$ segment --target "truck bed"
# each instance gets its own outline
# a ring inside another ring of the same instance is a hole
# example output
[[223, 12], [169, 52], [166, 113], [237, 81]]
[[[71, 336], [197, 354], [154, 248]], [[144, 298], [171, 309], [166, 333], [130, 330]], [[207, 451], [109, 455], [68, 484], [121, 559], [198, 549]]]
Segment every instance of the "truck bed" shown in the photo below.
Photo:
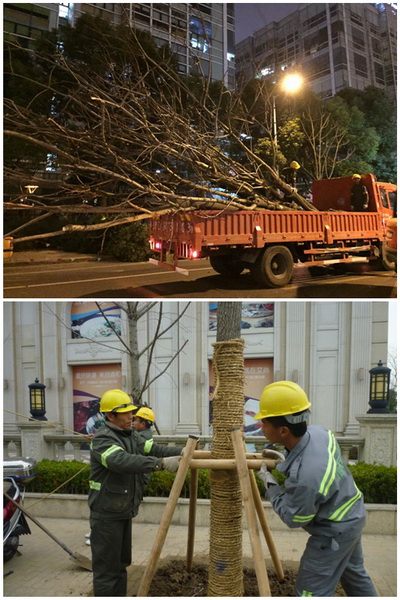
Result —
[[169, 243], [180, 258], [191, 258], [190, 249], [200, 252], [213, 246], [230, 245], [240, 245], [248, 247], [260, 248], [267, 244], [274, 243], [305, 242], [320, 242], [326, 244], [332, 244], [340, 240], [384, 239], [385, 234], [381, 216], [377, 213], [332, 212], [276, 211], [263, 210], [265, 211], [194, 211], [172, 215], [165, 215], [151, 220], [150, 235], [155, 245], [159, 241], [168, 247]]

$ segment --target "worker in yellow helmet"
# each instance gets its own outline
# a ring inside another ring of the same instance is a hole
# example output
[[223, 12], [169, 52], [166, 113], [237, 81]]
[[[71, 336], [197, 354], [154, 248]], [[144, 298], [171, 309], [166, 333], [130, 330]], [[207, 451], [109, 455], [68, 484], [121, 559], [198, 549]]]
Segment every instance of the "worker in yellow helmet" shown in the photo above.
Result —
[[[133, 428], [145, 439], [144, 450], [145, 454], [149, 454], [154, 442], [152, 428], [155, 422], [155, 416], [153, 410], [146, 406], [139, 406], [134, 413]], [[152, 474], [142, 474], [143, 486], [143, 490], [147, 485]]]
[[291, 185], [294, 189], [296, 189], [297, 181], [297, 171], [301, 168], [300, 164], [296, 161], [291, 161], [290, 166], [286, 167], [282, 170], [282, 175], [286, 182]]
[[368, 210], [369, 200], [369, 196], [367, 188], [362, 181], [362, 177], [358, 174], [353, 174], [352, 179], [354, 184], [351, 190], [351, 211], [362, 212]]
[[266, 485], [267, 495], [279, 517], [291, 528], [303, 527], [310, 535], [300, 565], [296, 582], [296, 596], [334, 597], [337, 584], [341, 581], [347, 596], [377, 597], [373, 583], [365, 569], [361, 544], [361, 536], [366, 517], [362, 493], [358, 489], [349, 470], [343, 462], [340, 449], [332, 432], [320, 426], [307, 426], [311, 404], [304, 390], [296, 383], [289, 381], [278, 381], [265, 387], [260, 398], [260, 411], [254, 418], [261, 421], [264, 434], [271, 443], [284, 445], [287, 456], [278, 456], [275, 450], [265, 450], [262, 454], [268, 458], [278, 458], [277, 470], [286, 475], [285, 487], [280, 486], [274, 476], [269, 472], [265, 462], [258, 474]]
[[152, 444], [147, 454], [145, 450], [145, 439], [132, 428], [133, 414], [137, 407], [133, 404], [130, 396], [120, 389], [106, 391], [100, 399], [100, 411], [105, 414], [105, 423], [95, 434], [91, 442], [91, 465], [88, 500], [90, 511], [91, 541], [94, 596], [127, 596], [127, 575], [126, 568], [131, 564], [132, 518], [137, 515], [144, 488], [143, 475], [164, 469], [172, 473], [177, 471], [182, 452], [182, 448]]

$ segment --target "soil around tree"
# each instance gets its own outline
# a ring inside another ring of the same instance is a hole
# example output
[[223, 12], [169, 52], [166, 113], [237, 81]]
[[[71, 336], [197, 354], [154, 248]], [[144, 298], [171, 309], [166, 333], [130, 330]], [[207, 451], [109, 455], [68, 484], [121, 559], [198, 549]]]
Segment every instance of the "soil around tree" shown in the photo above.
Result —
[[[185, 560], [176, 559], [167, 557], [160, 561], [149, 590], [148, 597], [207, 597], [208, 573], [208, 564], [206, 559], [202, 557], [195, 557], [191, 573], [187, 572]], [[285, 578], [284, 582], [279, 582], [273, 565], [269, 565], [267, 560], [267, 570], [272, 597], [295, 597], [295, 586], [298, 564], [293, 561], [282, 562]], [[259, 597], [259, 593], [256, 576], [252, 560], [248, 558], [243, 558], [244, 586], [244, 597]], [[335, 596], [346, 596], [342, 587], [339, 583]]]

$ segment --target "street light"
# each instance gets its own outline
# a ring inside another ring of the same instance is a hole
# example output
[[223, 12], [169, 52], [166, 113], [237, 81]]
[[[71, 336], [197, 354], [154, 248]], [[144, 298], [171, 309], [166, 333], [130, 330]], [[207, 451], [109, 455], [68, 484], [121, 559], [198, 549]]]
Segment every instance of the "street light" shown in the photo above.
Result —
[[[282, 78], [276, 85], [280, 86], [285, 92], [290, 93], [297, 93], [302, 86], [304, 82], [304, 78], [300, 74], [294, 73], [289, 73]], [[276, 102], [276, 96], [274, 93], [272, 97], [273, 103], [273, 136], [274, 144], [278, 145], [277, 144], [277, 125]]]
[[367, 412], [368, 414], [388, 413], [389, 395], [389, 389], [391, 368], [384, 367], [382, 361], [379, 361], [378, 366], [370, 370], [370, 394], [369, 403], [371, 407]]
[[44, 416], [46, 412], [45, 397], [45, 390], [46, 386], [40, 383], [37, 377], [34, 383], [28, 385], [30, 397], [30, 410], [33, 420], [46, 421], [48, 419]]
[[[290, 93], [296, 93], [302, 86], [304, 82], [304, 78], [300, 74], [294, 73], [289, 73], [282, 78], [276, 85], [280, 86], [285, 92]], [[274, 153], [274, 168], [276, 168], [275, 153], [277, 149], [278, 145], [277, 124], [276, 99], [276, 96], [274, 93], [272, 97], [273, 109], [273, 131]]]

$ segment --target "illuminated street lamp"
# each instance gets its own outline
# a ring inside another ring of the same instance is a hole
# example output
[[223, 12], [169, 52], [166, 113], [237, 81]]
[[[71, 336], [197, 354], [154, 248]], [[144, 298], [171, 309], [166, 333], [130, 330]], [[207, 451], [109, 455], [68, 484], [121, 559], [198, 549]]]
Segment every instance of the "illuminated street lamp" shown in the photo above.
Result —
[[[302, 86], [304, 82], [304, 78], [300, 74], [294, 73], [288, 73], [277, 83], [282, 89], [284, 91], [288, 93], [293, 94], [299, 91]], [[276, 96], [274, 93], [272, 97], [273, 109], [273, 131], [274, 153], [274, 168], [276, 169], [275, 153], [277, 150], [278, 145], [277, 124], [276, 99]]]
[[[302, 86], [304, 82], [304, 78], [300, 74], [294, 73], [289, 73], [283, 77], [283, 78], [278, 84], [285, 92], [293, 94], [299, 91]], [[278, 141], [277, 136], [277, 125], [276, 102], [276, 98], [275, 93], [272, 97], [273, 103], [273, 136], [274, 144], [277, 146]]]

